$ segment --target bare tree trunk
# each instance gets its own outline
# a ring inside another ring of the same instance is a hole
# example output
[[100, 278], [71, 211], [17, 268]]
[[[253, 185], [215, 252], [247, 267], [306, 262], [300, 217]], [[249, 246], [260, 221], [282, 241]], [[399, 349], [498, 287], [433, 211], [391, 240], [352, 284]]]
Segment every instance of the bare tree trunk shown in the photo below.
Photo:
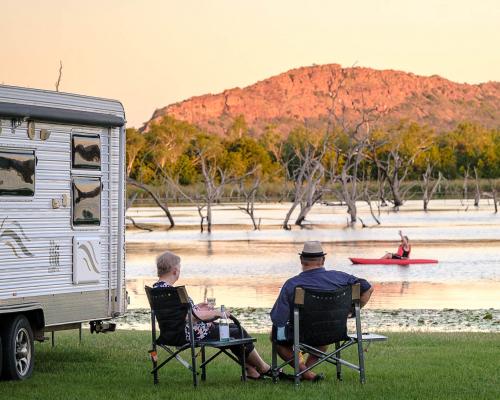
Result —
[[491, 181], [490, 179], [489, 184], [491, 191], [491, 193], [484, 193], [484, 195], [490, 195], [493, 201], [494, 205], [494, 213], [497, 214], [498, 212], [498, 203], [499, 201], [497, 197], [497, 193], [496, 186], [493, 181]]
[[463, 201], [466, 203], [468, 199], [468, 182], [469, 172], [469, 168], [468, 166], [464, 174], [463, 191]]
[[475, 207], [479, 207], [479, 203], [481, 196], [480, 190], [480, 186], [478, 172], [476, 167], [474, 167], [475, 179], [475, 189], [476, 189], [474, 201], [474, 205]]
[[134, 192], [130, 198], [127, 198], [126, 209], [127, 210], [132, 206], [138, 196], [138, 195], [137, 191], [135, 194]]
[[307, 215], [314, 205], [316, 203], [319, 201], [323, 194], [322, 190], [318, 190], [318, 185], [320, 181], [324, 175], [324, 169], [320, 162], [316, 161], [311, 163], [313, 165], [312, 171], [309, 175], [308, 181], [304, 193], [305, 201], [300, 202], [301, 209], [298, 217], [295, 223], [296, 225], [301, 226], [307, 216]]
[[310, 201], [304, 202], [306, 203], [301, 203], [301, 209], [298, 217], [295, 223], [296, 225], [301, 226], [310, 211], [314, 205], [318, 202], [322, 195], [322, 193], [317, 193], [315, 197]]
[[390, 186], [391, 192], [392, 192], [394, 208], [398, 209], [399, 207], [403, 205], [403, 202], [400, 191], [401, 191], [400, 182], [400, 181], [397, 176], [395, 178]]
[[207, 229], [208, 233], [211, 233], [212, 221], [212, 205], [210, 200], [208, 200], [206, 204], [207, 210], [206, 218], [207, 222]]
[[495, 215], [498, 211], [498, 207], [497, 192], [495, 188], [494, 189], [493, 187], [492, 192], [494, 204]]
[[197, 210], [200, 217], [200, 232], [203, 233], [204, 231], [204, 223], [205, 217], [202, 212], [202, 209], [205, 207], [202, 205], [197, 204]]
[[[379, 219], [375, 214], [373, 210], [371, 197], [370, 196], [368, 189], [368, 184], [365, 184], [364, 195], [365, 200], [367, 203], [369, 207], [370, 211], [372, 217], [379, 226], [381, 223]], [[361, 217], [360, 220], [361, 222]]]
[[154, 231], [152, 229], [146, 226], [142, 225], [139, 224], [135, 222], [135, 221], [132, 217], [128, 216], [127, 215], [126, 219], [131, 221], [134, 227], [139, 228], [137, 229], [145, 230], [150, 232]]
[[285, 219], [282, 226], [284, 230], [290, 230], [291, 228], [289, 224], [289, 221], [293, 212], [299, 203], [295, 198], [294, 201], [291, 206], [285, 217]]
[[423, 209], [426, 213], [428, 210], [428, 205], [430, 201], [434, 195], [441, 182], [442, 176], [441, 172], [438, 173], [438, 177], [436, 181], [432, 184], [432, 168], [430, 164], [428, 164], [426, 170], [426, 171], [423, 175], [423, 186], [422, 184], [423, 192]]
[[248, 194], [245, 190], [243, 186], [243, 182], [240, 183], [240, 192], [244, 195], [246, 203], [246, 207], [240, 207], [238, 208], [248, 214], [253, 224], [254, 230], [260, 229], [260, 222], [258, 226], [255, 219], [254, 211], [254, 207], [256, 194], [261, 180], [257, 178], [254, 183]]
[[174, 220], [170, 212], [167, 202], [163, 203], [162, 202], [158, 196], [145, 185], [132, 179], [133, 178], [127, 178], [127, 183], [131, 185], [135, 186], [145, 191], [152, 197], [154, 201], [165, 213], [168, 219], [170, 224], [170, 228], [174, 228], [175, 224]]
[[380, 201], [380, 206], [384, 207], [387, 206], [385, 190], [385, 178], [381, 172], [377, 167], [377, 177], [378, 193], [378, 197]]

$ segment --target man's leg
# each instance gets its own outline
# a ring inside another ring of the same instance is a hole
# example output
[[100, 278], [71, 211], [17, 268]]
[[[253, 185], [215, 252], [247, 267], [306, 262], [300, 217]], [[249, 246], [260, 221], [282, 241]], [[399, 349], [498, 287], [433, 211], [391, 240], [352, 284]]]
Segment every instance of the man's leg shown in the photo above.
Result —
[[[294, 357], [292, 346], [283, 345], [277, 344], [276, 347], [277, 351], [281, 358], [285, 361], [292, 360], [291, 364], [292, 368], [294, 366], [293, 359], [293, 355]], [[304, 363], [303, 357], [299, 357], [299, 367], [300, 371], [304, 371], [308, 366], [309, 360], [310, 360], [311, 356], [308, 356], [308, 363]], [[309, 371], [302, 374], [302, 379], [307, 380], [313, 380], [317, 375], [311, 371]], [[309, 365], [312, 365], [312, 361]]]
[[[316, 362], [318, 361], [318, 357], [314, 355], [310, 354], [309, 353], [307, 360], [305, 364], [307, 368], [311, 366]], [[327, 345], [325, 346], [316, 346], [317, 349], [325, 353], [327, 351], [328, 347]]]

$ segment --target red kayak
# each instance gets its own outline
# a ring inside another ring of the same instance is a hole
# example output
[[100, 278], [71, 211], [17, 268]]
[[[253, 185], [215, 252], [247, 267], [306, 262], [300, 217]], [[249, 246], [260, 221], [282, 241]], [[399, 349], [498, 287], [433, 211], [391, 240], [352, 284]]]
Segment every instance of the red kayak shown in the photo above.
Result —
[[355, 258], [349, 258], [353, 264], [381, 264], [398, 265], [421, 264], [425, 264], [438, 263], [438, 260], [432, 259], [383, 259], [377, 258], [379, 259]]

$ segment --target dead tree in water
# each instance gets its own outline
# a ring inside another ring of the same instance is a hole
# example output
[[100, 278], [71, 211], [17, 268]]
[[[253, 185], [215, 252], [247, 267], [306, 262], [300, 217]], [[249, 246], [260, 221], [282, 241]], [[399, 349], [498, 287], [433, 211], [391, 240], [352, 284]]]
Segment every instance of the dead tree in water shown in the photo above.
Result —
[[164, 211], [169, 221], [170, 226], [169, 229], [174, 228], [175, 224], [172, 214], [170, 212], [169, 207], [167, 201], [163, 201], [146, 185], [136, 181], [131, 178], [127, 178], [127, 184], [134, 186], [143, 190], [147, 192], [152, 198], [159, 208], [160, 208]]
[[[357, 143], [351, 143], [348, 148], [346, 153], [342, 154], [341, 150], [336, 150], [340, 153], [337, 158], [337, 163], [343, 162], [338, 174], [333, 174], [333, 183], [340, 183], [340, 189], [337, 193], [337, 195], [347, 206], [347, 212], [350, 217], [350, 225], [354, 225], [358, 220], [356, 202], [362, 196], [358, 188], [358, 172], [360, 164], [364, 157], [364, 149], [366, 144], [365, 140]], [[339, 168], [337, 165], [335, 169]]]
[[304, 195], [302, 201], [299, 202], [300, 206], [300, 211], [295, 223], [297, 225], [301, 227], [307, 215], [314, 205], [321, 199], [323, 192], [322, 188], [319, 185], [324, 175], [324, 168], [320, 161], [316, 161], [311, 164], [312, 170], [306, 183], [304, 190]]
[[[372, 197], [370, 194], [369, 185], [369, 181], [363, 178], [364, 187], [361, 191], [362, 195], [361, 194], [361, 199], [365, 201], [368, 205], [369, 207], [370, 213], [377, 225], [381, 225], [380, 216], [380, 205], [377, 206], [378, 211], [376, 215], [373, 209], [373, 205], [372, 204], [373, 202]], [[357, 217], [361, 223], [363, 228], [369, 227], [363, 220], [361, 217]]]
[[481, 196], [480, 189], [480, 185], [478, 172], [476, 167], [474, 167], [475, 181], [475, 186], [476, 192], [475, 190], [474, 205], [475, 207], [479, 207], [479, 203]]
[[[130, 216], [126, 216], [126, 219], [130, 221], [133, 225], [135, 227], [142, 230], [146, 230], [150, 232], [152, 231], [152, 229], [146, 226], [136, 223], [136, 222], [133, 217]], [[126, 212], [130, 209], [138, 196], [138, 192], [134, 192], [131, 196], [127, 198], [126, 205]]]
[[260, 179], [258, 176], [254, 181], [252, 185], [248, 191], [244, 186], [244, 182], [240, 180], [239, 188], [239, 192], [244, 196], [246, 204], [244, 208], [240, 206], [238, 208], [247, 214], [250, 217], [255, 231], [260, 229], [260, 218], [258, 224], [256, 223], [255, 212], [254, 214], [255, 208], [255, 200], [258, 188], [260, 184]]
[[321, 156], [313, 155], [312, 151], [308, 151], [306, 155], [302, 158], [300, 167], [295, 172], [294, 198], [291, 206], [285, 217], [283, 224], [283, 229], [290, 230], [289, 220], [296, 207], [300, 205], [300, 213], [294, 224], [301, 226], [308, 213], [314, 204], [321, 198], [322, 192], [318, 186], [318, 184], [323, 177], [324, 173], [324, 169], [320, 162]]
[[495, 187], [493, 185], [492, 188], [492, 198], [493, 198], [495, 214], [498, 212], [498, 202], [499, 202], [497, 198], [497, 192]]
[[468, 198], [468, 185], [469, 171], [469, 167], [468, 165], [466, 169], [464, 172], [464, 177], [462, 195], [463, 193], [462, 202], [461, 200], [463, 206], [464, 202], [465, 202], [466, 205]]
[[[329, 114], [329, 127], [335, 126], [341, 131], [336, 135], [335, 164], [329, 171], [331, 182], [340, 184], [340, 188], [337, 192], [337, 196], [347, 205], [347, 209], [350, 219], [350, 226], [354, 225], [358, 219], [356, 202], [365, 195], [359, 187], [360, 170], [362, 163], [366, 158], [366, 150], [371, 127], [386, 113], [386, 109], [376, 104], [368, 105], [365, 99], [363, 88], [354, 87], [349, 89], [344, 88], [346, 81], [350, 79], [349, 72], [342, 68], [340, 76], [335, 77], [338, 83], [336, 87], [330, 89], [332, 104]], [[337, 97], [343, 89], [346, 93], [345, 100], [340, 101]], [[359, 99], [355, 99], [352, 93], [356, 90], [360, 92]], [[369, 202], [371, 208], [371, 200]]]
[[428, 164], [425, 173], [422, 175], [423, 181], [421, 185], [423, 192], [423, 209], [426, 213], [428, 210], [428, 205], [430, 201], [439, 187], [442, 177], [441, 171], [438, 173], [438, 177], [435, 181], [432, 177], [432, 172], [433, 168], [429, 162]]
[[490, 179], [489, 184], [491, 192], [484, 192], [483, 194], [485, 197], [490, 198], [493, 200], [494, 208], [494, 213], [497, 214], [498, 212], [498, 205], [499, 201], [498, 199], [498, 195], [495, 183], [491, 180]]

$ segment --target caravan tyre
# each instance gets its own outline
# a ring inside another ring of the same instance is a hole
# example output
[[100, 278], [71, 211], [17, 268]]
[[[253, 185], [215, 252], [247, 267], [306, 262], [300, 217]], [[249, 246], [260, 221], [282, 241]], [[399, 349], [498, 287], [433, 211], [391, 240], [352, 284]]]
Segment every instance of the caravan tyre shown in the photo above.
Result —
[[29, 378], [32, 373], [34, 365], [34, 345], [33, 332], [30, 324], [27, 318], [23, 315], [18, 315], [6, 323], [2, 331], [2, 350], [3, 355], [2, 366], [2, 377], [6, 379], [21, 380]]
[[2, 371], [2, 345], [1, 334], [0, 336], [0, 379], [1, 381]]

